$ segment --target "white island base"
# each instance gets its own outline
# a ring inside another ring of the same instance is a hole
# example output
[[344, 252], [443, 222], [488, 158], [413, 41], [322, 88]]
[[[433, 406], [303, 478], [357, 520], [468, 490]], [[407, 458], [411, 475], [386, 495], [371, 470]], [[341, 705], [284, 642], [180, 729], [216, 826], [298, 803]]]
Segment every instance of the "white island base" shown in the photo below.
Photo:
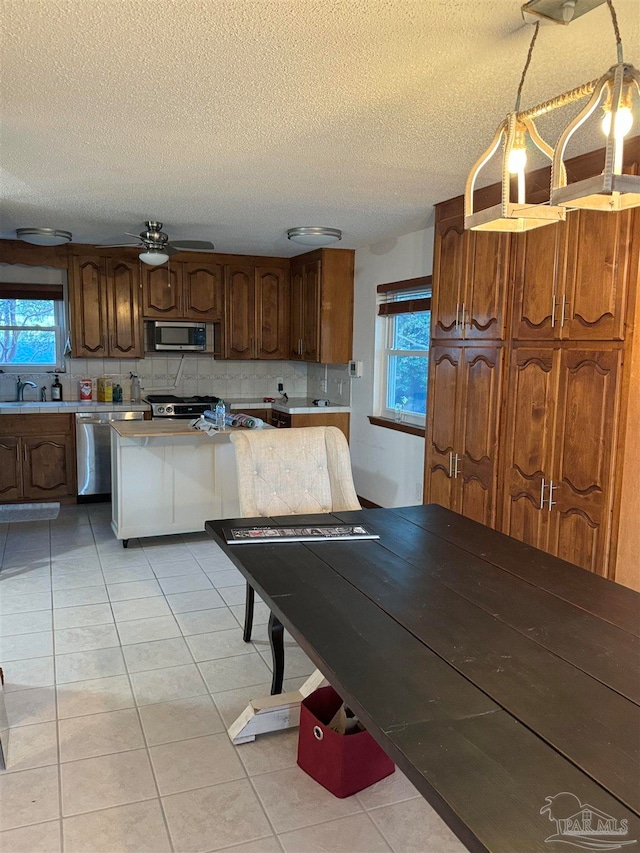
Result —
[[239, 511], [234, 450], [230, 440], [230, 429], [212, 436], [190, 429], [179, 422], [138, 421], [134, 422], [114, 422], [111, 434], [112, 498], [112, 528], [117, 538], [125, 543], [131, 538], [204, 531], [204, 521], [217, 518], [239, 517]]

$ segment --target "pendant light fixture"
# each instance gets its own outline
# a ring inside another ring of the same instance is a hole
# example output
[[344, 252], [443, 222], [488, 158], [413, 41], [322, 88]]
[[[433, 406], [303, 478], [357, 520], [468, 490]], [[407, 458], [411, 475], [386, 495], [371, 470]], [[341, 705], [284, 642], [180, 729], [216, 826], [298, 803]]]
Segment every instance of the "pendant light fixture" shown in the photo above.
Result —
[[[520, 97], [539, 27], [537, 23], [521, 79], [514, 112], [509, 114], [498, 127], [491, 145], [473, 167], [467, 181], [465, 192], [465, 228], [492, 231], [523, 231], [564, 220], [567, 208], [578, 208], [613, 211], [640, 206], [640, 176], [622, 174], [624, 140], [634, 123], [633, 107], [634, 97], [640, 95], [640, 76], [636, 68], [623, 62], [622, 45], [612, 0], [605, 0], [610, 12], [616, 37], [618, 62], [598, 80], [591, 81], [524, 111], [520, 111]], [[568, 185], [564, 157], [567, 145], [573, 135], [595, 111], [600, 103], [603, 107], [602, 129], [607, 139], [605, 151], [605, 167], [601, 174]], [[526, 203], [526, 142], [528, 138], [551, 162], [551, 181], [550, 202], [534, 205]], [[479, 172], [496, 153], [502, 142], [502, 202], [486, 210], [474, 211], [473, 193]], [[536, 118], [590, 96], [589, 101], [562, 133], [554, 150], [540, 137], [535, 126]], [[517, 200], [512, 200], [512, 174], [517, 185]], [[546, 5], [562, 5], [561, 0], [546, 0]], [[528, 3], [522, 8], [524, 12], [534, 4]]]
[[[526, 186], [525, 171], [527, 160], [527, 139], [552, 162], [553, 150], [542, 138], [538, 132], [532, 116], [520, 112], [520, 106], [522, 90], [539, 30], [539, 23], [536, 24], [516, 97], [515, 110], [507, 115], [496, 131], [492, 143], [474, 165], [467, 180], [465, 191], [465, 229], [510, 232], [522, 232], [564, 220], [566, 215], [564, 208], [547, 204], [528, 204], [526, 200]], [[475, 212], [473, 197], [476, 181], [481, 170], [495, 155], [502, 143], [502, 195], [500, 204]], [[512, 199], [512, 177], [516, 178], [516, 199]]]
[[[551, 196], [553, 203], [566, 207], [606, 211], [618, 211], [640, 206], [640, 176], [622, 174], [624, 142], [634, 123], [633, 104], [634, 95], [640, 96], [640, 74], [633, 66], [624, 63], [622, 43], [616, 15], [612, 0], [607, 0], [616, 38], [618, 62], [598, 80], [588, 103], [566, 128], [559, 139], [553, 158]], [[603, 108], [601, 127], [606, 139], [604, 171], [598, 175], [567, 185], [564, 157], [568, 142], [572, 137], [594, 113], [601, 103]]]

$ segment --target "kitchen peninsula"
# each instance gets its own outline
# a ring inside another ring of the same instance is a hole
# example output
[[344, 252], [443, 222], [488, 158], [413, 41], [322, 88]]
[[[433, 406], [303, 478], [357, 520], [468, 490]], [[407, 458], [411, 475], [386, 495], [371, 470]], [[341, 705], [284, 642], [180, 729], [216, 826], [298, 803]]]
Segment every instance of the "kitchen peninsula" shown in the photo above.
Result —
[[112, 530], [126, 548], [129, 538], [202, 531], [207, 519], [239, 516], [234, 450], [230, 440], [231, 429], [211, 435], [189, 427], [189, 421], [161, 421], [116, 422], [112, 424], [111, 443], [112, 487]]

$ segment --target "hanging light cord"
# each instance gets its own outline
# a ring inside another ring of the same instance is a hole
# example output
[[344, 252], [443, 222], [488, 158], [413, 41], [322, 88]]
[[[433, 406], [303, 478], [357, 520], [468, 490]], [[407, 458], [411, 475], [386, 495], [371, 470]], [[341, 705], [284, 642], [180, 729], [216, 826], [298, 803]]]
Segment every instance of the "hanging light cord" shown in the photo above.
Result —
[[[531, 60], [534, 46], [537, 38], [540, 25], [540, 22], [537, 22], [534, 30], [525, 64], [523, 69], [516, 97], [515, 110], [516, 113], [520, 111], [521, 95], [526, 76]], [[607, 0], [610, 4], [611, 0]]]
[[617, 17], [612, 0], [606, 0], [611, 17], [616, 39], [617, 54], [618, 62], [623, 63], [623, 52], [621, 36], [618, 24]]

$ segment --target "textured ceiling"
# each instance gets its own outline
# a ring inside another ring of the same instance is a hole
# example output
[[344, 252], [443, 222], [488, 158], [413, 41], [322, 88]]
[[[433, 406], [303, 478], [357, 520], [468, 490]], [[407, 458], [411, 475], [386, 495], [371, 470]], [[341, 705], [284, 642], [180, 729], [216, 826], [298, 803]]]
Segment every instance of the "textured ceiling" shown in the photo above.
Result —
[[[161, 219], [171, 238], [212, 239], [218, 251], [286, 255], [301, 252], [286, 240], [287, 227], [318, 224], [342, 228], [344, 247], [356, 247], [419, 229], [430, 221], [432, 204], [462, 192], [469, 168], [489, 142], [497, 123], [512, 106], [533, 28], [522, 24], [519, 0], [160, 0], [1, 0], [1, 188], [0, 237], [15, 237], [15, 227], [42, 226], [71, 230], [76, 242], [116, 241], [127, 231], [139, 231], [147, 217]], [[522, 100], [525, 107], [599, 75], [615, 61], [615, 45], [606, 5], [564, 27], [542, 27]], [[627, 59], [638, 64], [640, 41], [639, 0], [615, 0]]]

